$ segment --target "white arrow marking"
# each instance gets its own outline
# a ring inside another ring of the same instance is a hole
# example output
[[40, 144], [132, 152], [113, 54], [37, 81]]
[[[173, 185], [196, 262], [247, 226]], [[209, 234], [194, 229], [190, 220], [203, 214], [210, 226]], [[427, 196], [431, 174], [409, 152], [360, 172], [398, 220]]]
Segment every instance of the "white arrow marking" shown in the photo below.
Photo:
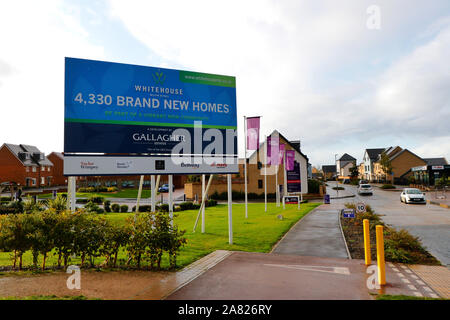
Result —
[[[312, 271], [328, 273], [333, 273], [346, 275], [350, 275], [350, 272], [348, 268], [344, 267], [336, 267], [316, 266], [295, 265], [268, 264], [264, 264], [264, 266], [274, 267], [278, 267], [290, 269], [295, 269], [299, 270]], [[322, 269], [332, 269], [330, 270], [320, 270]]]

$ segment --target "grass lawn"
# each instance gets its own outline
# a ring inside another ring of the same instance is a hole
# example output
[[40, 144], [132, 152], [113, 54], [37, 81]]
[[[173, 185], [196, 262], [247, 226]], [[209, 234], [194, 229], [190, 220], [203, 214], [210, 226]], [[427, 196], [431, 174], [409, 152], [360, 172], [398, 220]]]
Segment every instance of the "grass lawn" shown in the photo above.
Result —
[[[321, 203], [306, 203], [301, 205], [301, 209], [297, 211], [297, 205], [286, 205], [285, 211], [282, 207], [276, 207], [276, 203], [268, 203], [268, 212], [264, 212], [264, 203], [253, 203], [248, 205], [248, 219], [245, 219], [244, 204], [233, 204], [233, 245], [228, 245], [228, 216], [227, 205], [220, 205], [206, 208], [206, 233], [201, 234], [201, 217], [200, 217], [196, 232], [192, 232], [198, 210], [189, 210], [176, 212], [175, 222], [180, 228], [186, 230], [187, 243], [181, 250], [177, 262], [177, 266], [184, 266], [218, 249], [253, 252], [270, 252], [274, 244], [300, 219]], [[112, 223], [123, 224], [127, 217], [133, 217], [133, 213], [110, 213], [105, 215]], [[7, 266], [11, 265], [10, 253], [0, 252], [0, 266]], [[32, 260], [31, 253], [27, 252], [24, 256], [24, 266], [30, 265]], [[57, 256], [51, 255], [47, 261], [48, 266], [56, 265]], [[119, 254], [118, 261], [123, 264], [127, 257], [123, 249]], [[164, 257], [162, 267], [168, 267], [168, 258]], [[75, 258], [69, 263], [74, 264], [79, 264], [81, 259]], [[280, 214], [284, 215], [282, 221], [276, 217]], [[104, 259], [100, 259], [95, 262], [100, 263]]]
[[[83, 198], [88, 198], [94, 196], [101, 196], [107, 198], [137, 198], [138, 190], [139, 189], [125, 189], [115, 192], [97, 192], [83, 193], [77, 192], [75, 196]], [[143, 189], [142, 192], [141, 197], [144, 198], [150, 198], [151, 192], [147, 189]], [[44, 194], [37, 197], [40, 199], [47, 199], [52, 197], [52, 194]], [[56, 194], [66, 194], [68, 193], [64, 192], [59, 193], [59, 192]]]

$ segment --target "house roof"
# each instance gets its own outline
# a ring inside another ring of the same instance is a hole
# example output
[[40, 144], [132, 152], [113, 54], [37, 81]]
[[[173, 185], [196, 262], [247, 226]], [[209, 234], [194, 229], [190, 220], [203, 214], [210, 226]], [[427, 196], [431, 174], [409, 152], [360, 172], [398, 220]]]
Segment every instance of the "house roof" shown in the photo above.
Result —
[[[38, 148], [34, 146], [21, 144], [19, 145], [4, 143], [3, 147], [4, 146], [8, 148], [21, 162], [25, 166], [53, 166], [53, 163], [48, 160], [48, 159]], [[19, 156], [20, 153], [26, 153], [30, 155], [29, 159], [24, 159]], [[42, 154], [42, 159], [37, 159], [32, 156], [36, 153]]]
[[[306, 160], [309, 164], [309, 158], [304, 154], [300, 151], [300, 142], [298, 141], [290, 141], [286, 138], [280, 133], [276, 130], [275, 130], [268, 136], [272, 136], [275, 132], [276, 133], [289, 144], [289, 146], [302, 155]], [[260, 143], [257, 150], [256, 150], [251, 154], [249, 158], [253, 157], [260, 149], [264, 144], [265, 143], [264, 141]]]
[[444, 165], [448, 165], [447, 159], [443, 157], [441, 158], [423, 158], [423, 160], [428, 164], [426, 165], [437, 166]]
[[355, 158], [350, 155], [346, 153], [340, 157], [338, 161], [352, 161], [356, 160]]
[[372, 149], [366, 149], [366, 151], [368, 155], [371, 160], [377, 160], [379, 155], [386, 149], [384, 148], [374, 148]]
[[64, 159], [64, 157], [62, 153], [60, 152], [53, 152], [49, 155], [53, 154], [62, 160]]
[[336, 173], [336, 165], [323, 165], [322, 167], [322, 171], [325, 173]]
[[397, 153], [389, 159], [391, 160], [391, 161], [399, 156], [405, 152], [408, 152], [413, 155], [422, 160], [423, 160], [423, 159], [409, 150], [407, 149], [403, 149], [403, 150]]

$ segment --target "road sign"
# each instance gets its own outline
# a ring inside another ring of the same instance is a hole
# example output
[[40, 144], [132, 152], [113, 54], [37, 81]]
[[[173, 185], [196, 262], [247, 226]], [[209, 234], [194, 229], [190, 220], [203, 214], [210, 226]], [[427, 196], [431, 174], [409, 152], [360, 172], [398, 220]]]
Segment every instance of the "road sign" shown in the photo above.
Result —
[[343, 209], [342, 208], [341, 213], [344, 219], [345, 218], [355, 218], [355, 209]]
[[324, 197], [324, 204], [330, 204], [330, 195], [329, 194], [325, 194]]
[[356, 206], [356, 212], [359, 213], [365, 213], [366, 211], [366, 205], [364, 203], [360, 202], [361, 203], [357, 203]]

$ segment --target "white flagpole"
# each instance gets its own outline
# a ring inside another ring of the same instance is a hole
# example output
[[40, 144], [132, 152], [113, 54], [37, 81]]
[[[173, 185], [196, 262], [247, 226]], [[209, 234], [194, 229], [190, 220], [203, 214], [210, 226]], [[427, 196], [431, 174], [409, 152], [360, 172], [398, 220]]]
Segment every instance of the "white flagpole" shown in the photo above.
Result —
[[244, 136], [245, 140], [244, 157], [244, 168], [245, 188], [245, 218], [248, 218], [248, 199], [247, 192], [248, 194], [247, 183], [247, 127], [246, 116], [244, 116]]
[[[283, 197], [283, 208], [284, 206], [284, 196], [285, 196], [289, 195], [287, 193], [287, 176], [286, 163], [286, 159], [285, 160], [285, 161], [283, 165], [284, 167], [284, 180]], [[285, 152], [285, 157], [286, 157], [286, 153]]]
[[264, 157], [265, 161], [264, 172], [264, 177], [265, 195], [265, 212], [267, 212], [267, 146], [267, 135], [265, 135], [265, 144], [264, 153], [265, 153]]
[[[205, 174], [202, 174], [202, 202], [204, 202], [206, 198], [205, 187]], [[203, 206], [202, 211], [202, 223], [201, 232], [204, 233], [205, 233], [205, 206]]]
[[279, 207], [280, 205], [279, 199], [279, 195], [278, 178], [278, 165], [276, 165], [275, 182], [276, 188], [275, 192], [276, 196], [276, 206]]
[[[200, 208], [199, 209], [193, 229], [193, 232], [197, 231], [196, 230], [196, 229], [200, 215], [203, 209], [204, 203], [205, 205], [204, 199], [202, 199]], [[211, 174], [209, 178], [208, 182], [206, 186], [205, 194], [208, 194], [209, 189], [212, 181], [213, 179], [213, 174]]]

